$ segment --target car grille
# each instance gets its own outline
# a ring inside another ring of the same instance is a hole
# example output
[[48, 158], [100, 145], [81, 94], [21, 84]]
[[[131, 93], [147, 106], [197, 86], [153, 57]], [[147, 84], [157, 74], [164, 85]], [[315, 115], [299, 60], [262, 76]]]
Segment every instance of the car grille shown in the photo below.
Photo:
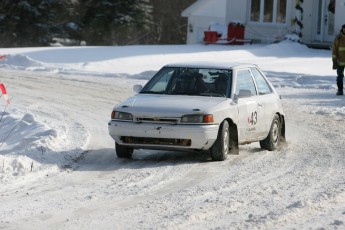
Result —
[[172, 124], [170, 123], [177, 124], [179, 122], [179, 118], [174, 118], [158, 117], [140, 117], [136, 118], [137, 122], [155, 123], [165, 123]]
[[166, 145], [185, 146], [191, 146], [191, 140], [189, 139], [181, 139], [163, 138], [153, 138], [135, 137], [124, 137], [121, 139], [125, 142], [123, 143], [132, 144], [142, 144], [161, 145]]

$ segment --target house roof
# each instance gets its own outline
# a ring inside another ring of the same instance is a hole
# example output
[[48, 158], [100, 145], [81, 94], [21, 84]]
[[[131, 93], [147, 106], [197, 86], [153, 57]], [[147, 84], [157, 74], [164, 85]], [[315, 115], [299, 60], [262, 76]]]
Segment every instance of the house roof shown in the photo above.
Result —
[[187, 17], [193, 12], [204, 4], [207, 0], [197, 0], [197, 1], [188, 7], [184, 10], [182, 11], [181, 16], [186, 17]]
[[[225, 17], [226, 1], [228, 0], [211, 0], [213, 1], [207, 0], [199, 0], [194, 3], [185, 9], [181, 14], [182, 17], [189, 17], [190, 15], [211, 16], [221, 17]], [[222, 9], [221, 11], [219, 10]]]

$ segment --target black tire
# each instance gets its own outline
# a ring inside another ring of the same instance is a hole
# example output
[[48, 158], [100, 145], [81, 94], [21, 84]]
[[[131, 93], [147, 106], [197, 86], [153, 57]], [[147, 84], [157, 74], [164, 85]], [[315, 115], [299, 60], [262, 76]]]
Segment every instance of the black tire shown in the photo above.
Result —
[[273, 151], [278, 149], [280, 145], [281, 131], [281, 124], [279, 116], [276, 114], [273, 119], [271, 126], [270, 131], [268, 135], [264, 140], [260, 141], [260, 146], [261, 148], [266, 150]]
[[226, 159], [229, 152], [229, 137], [230, 139], [229, 130], [229, 124], [227, 121], [223, 121], [220, 126], [218, 133], [217, 139], [213, 145], [209, 150], [212, 160], [217, 161], [222, 161]]
[[128, 147], [115, 143], [115, 150], [118, 158], [131, 158], [131, 157], [133, 153], [133, 148]]

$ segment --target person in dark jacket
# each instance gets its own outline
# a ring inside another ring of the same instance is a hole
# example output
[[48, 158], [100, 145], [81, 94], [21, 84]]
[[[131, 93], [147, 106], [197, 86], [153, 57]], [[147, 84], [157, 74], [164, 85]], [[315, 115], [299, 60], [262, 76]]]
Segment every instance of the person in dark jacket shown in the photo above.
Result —
[[344, 24], [341, 29], [340, 33], [336, 38], [334, 41], [332, 49], [332, 53], [333, 69], [337, 71], [337, 83], [338, 91], [335, 95], [343, 95], [343, 80], [344, 76], [345, 58], [345, 24]]

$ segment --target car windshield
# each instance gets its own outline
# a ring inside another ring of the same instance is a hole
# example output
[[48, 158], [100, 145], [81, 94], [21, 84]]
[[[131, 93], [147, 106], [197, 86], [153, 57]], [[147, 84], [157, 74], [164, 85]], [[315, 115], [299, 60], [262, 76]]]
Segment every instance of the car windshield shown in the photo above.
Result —
[[231, 70], [222, 69], [206, 68], [197, 68], [175, 67], [164, 67], [148, 82], [140, 93], [143, 94], [156, 94], [179, 95], [211, 96], [216, 97], [227, 97], [230, 93], [231, 86], [230, 84], [231, 74]]

